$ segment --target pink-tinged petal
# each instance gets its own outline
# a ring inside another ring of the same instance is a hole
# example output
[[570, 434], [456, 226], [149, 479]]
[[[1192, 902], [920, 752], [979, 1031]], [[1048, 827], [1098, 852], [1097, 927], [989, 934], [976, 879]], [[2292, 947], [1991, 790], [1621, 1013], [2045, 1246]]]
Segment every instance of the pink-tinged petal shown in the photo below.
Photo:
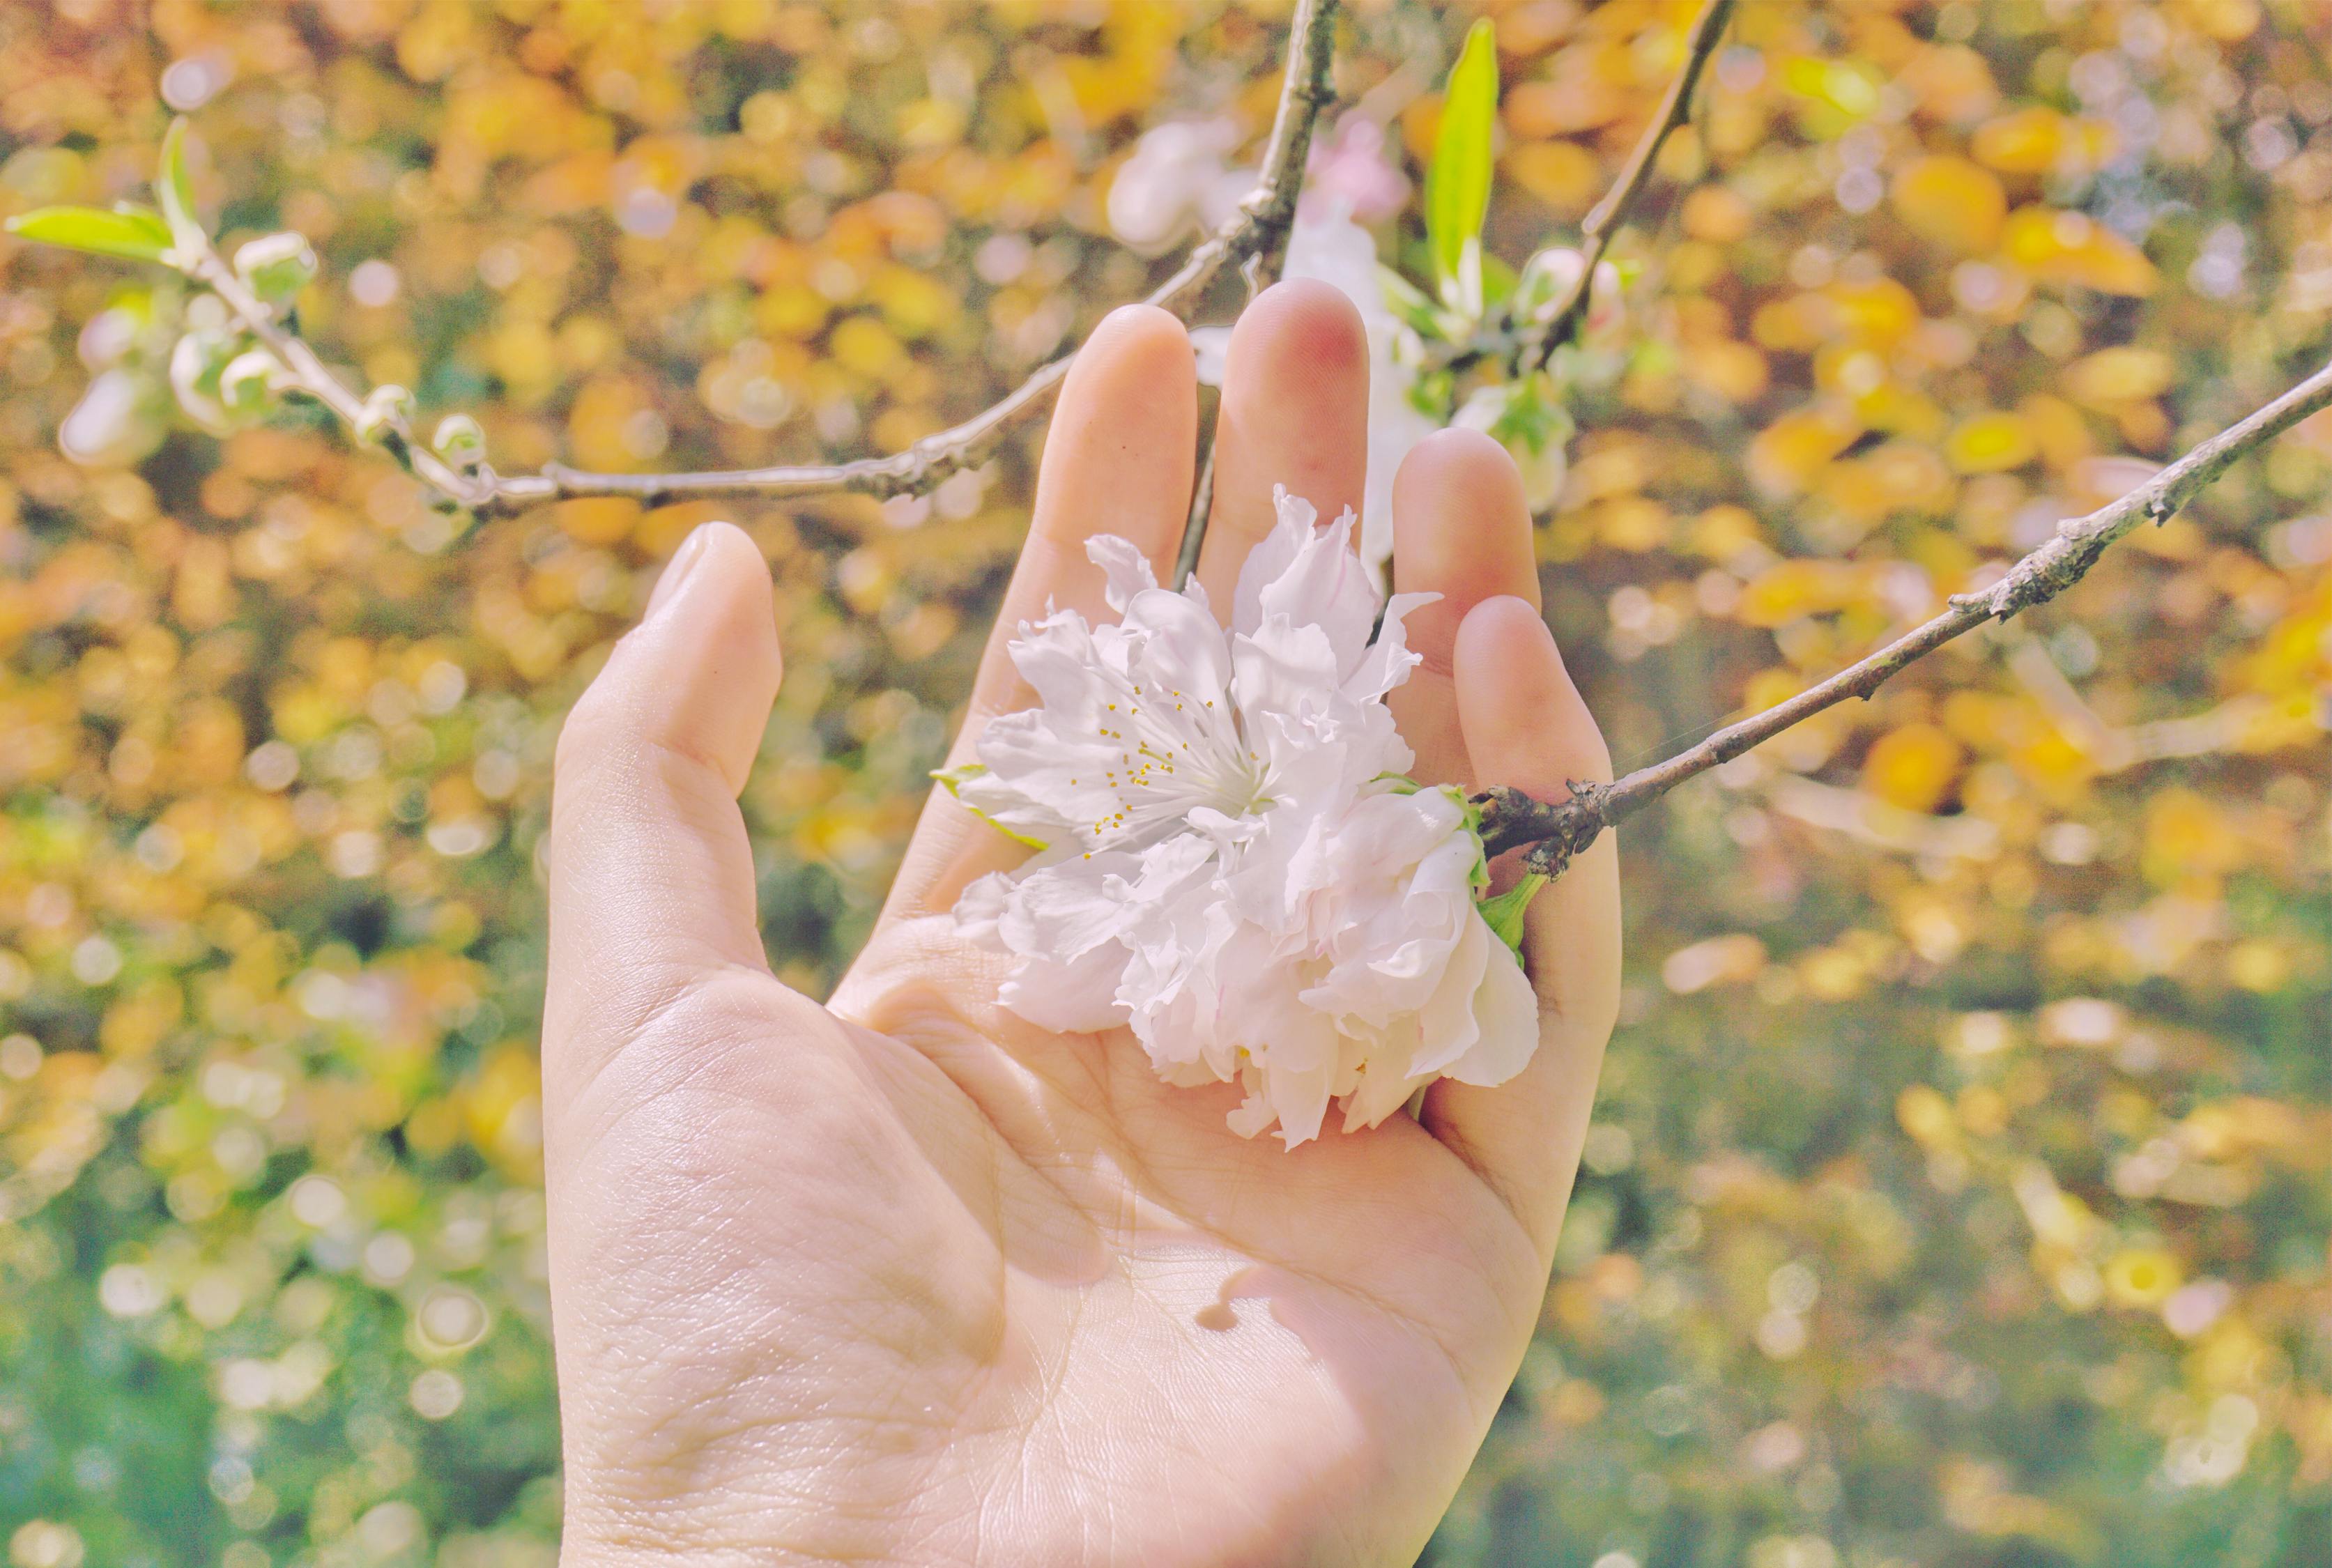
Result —
[[1014, 884], [1014, 876], [1006, 873], [992, 873], [974, 880], [960, 894], [953, 912], [957, 929], [966, 939], [984, 946], [1001, 950], [1003, 945], [999, 927]]
[[1232, 670], [1229, 645], [1201, 594], [1195, 598], [1152, 588], [1134, 596], [1126, 608], [1125, 631], [1142, 637], [1142, 686], [1155, 712], [1182, 714], [1179, 722], [1193, 727], [1207, 727], [1206, 710], [1227, 710]]
[[1126, 1013], [1114, 998], [1126, 957], [1123, 947], [1107, 942], [1070, 961], [1025, 956], [1000, 989], [999, 999], [1002, 1006], [1038, 1027], [1062, 1032], [1095, 1033], [1123, 1026]]
[[[1352, 546], [1352, 532], [1357, 520], [1349, 511], [1324, 529], [1313, 528], [1314, 508], [1281, 488], [1274, 492], [1281, 521], [1265, 543], [1252, 554], [1240, 579], [1236, 629], [1250, 634], [1281, 617], [1299, 626], [1315, 626], [1327, 636], [1340, 681], [1358, 666], [1366, 653], [1380, 598]], [[1265, 550], [1284, 539], [1292, 542], [1293, 550]]]
[[1262, 1089], [1251, 1090], [1245, 1101], [1227, 1116], [1226, 1123], [1231, 1131], [1245, 1138], [1253, 1139], [1272, 1127], [1278, 1117], [1276, 1110]]
[[1404, 684], [1422, 658], [1407, 645], [1404, 621], [1410, 613], [1441, 598], [1438, 593], [1397, 594], [1388, 601], [1376, 641], [1343, 683], [1343, 695], [1356, 703], [1372, 703]]
[[1241, 634], [1233, 639], [1234, 687], [1242, 719], [1253, 729], [1269, 718], [1301, 719], [1324, 711], [1328, 698], [1334, 694], [1337, 673], [1333, 645], [1323, 629], [1276, 617], [1262, 624], [1254, 634]]
[[1018, 954], [1062, 959], [1078, 958], [1104, 943], [1113, 942], [1138, 912], [1129, 894], [1123, 874], [1136, 870], [1135, 857], [1119, 852], [1080, 856], [1024, 875], [999, 917], [999, 931], [1007, 946]]
[[1274, 1064], [1266, 1067], [1266, 1096], [1277, 1118], [1280, 1136], [1287, 1148], [1294, 1148], [1318, 1136], [1333, 1094], [1334, 1066], [1332, 1059], [1317, 1066], [1290, 1067]]
[[1313, 531], [1317, 512], [1309, 502], [1289, 494], [1284, 486], [1276, 486], [1273, 494], [1278, 518], [1276, 527], [1251, 549], [1235, 588], [1231, 630], [1236, 634], [1253, 633], [1264, 618], [1260, 598], [1265, 587], [1285, 574]]
[[1489, 955], [1473, 1005], [1480, 1031], [1475, 1045], [1444, 1069], [1447, 1076], [1459, 1082], [1491, 1087], [1510, 1080], [1528, 1064], [1540, 1040], [1538, 1005], [1535, 992], [1511, 949], [1493, 937], [1488, 941]]

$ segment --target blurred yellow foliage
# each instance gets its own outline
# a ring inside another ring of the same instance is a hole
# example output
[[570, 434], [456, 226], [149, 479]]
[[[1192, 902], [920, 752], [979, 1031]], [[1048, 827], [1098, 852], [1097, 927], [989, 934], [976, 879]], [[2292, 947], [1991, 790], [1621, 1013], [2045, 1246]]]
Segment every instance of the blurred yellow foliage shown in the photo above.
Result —
[[[830, 986], [867, 925], [960, 707], [1027, 513], [1035, 433], [923, 499], [661, 506], [594, 500], [478, 521], [443, 515], [388, 462], [292, 417], [215, 441], [167, 425], [167, 358], [188, 302], [149, 273], [5, 241], [0, 253], [0, 1510], [14, 1563], [550, 1564], [559, 1516], [540, 1182], [540, 854], [557, 725], [691, 525], [729, 515], [760, 544], [777, 585], [788, 676], [743, 802], [773, 966], [806, 990]], [[1722, 767], [1620, 834], [1631, 930], [1620, 1023], [1537, 1339], [1430, 1561], [1712, 1564], [2300, 1562], [2332, 1518], [2324, 1018], [2332, 1009], [2332, 423], [2319, 416], [2104, 559], [2079, 589]], [[1251, 162], [1274, 110], [1287, 0], [955, 0], [877, 8], [835, 0], [158, 2], [40, 0], [0, 11], [0, 209], [141, 199], [168, 106], [192, 117], [197, 201], [227, 244], [295, 226], [323, 258], [299, 322], [330, 361], [479, 419], [498, 468], [714, 469], [865, 456], [974, 414], [1173, 267], [1115, 243], [1107, 196], [1144, 129], [1201, 120]], [[1613, 254], [1623, 307], [1559, 355], [1554, 393], [1582, 433], [1538, 542], [1549, 618], [1624, 770], [1806, 690], [2320, 362], [2332, 301], [2332, 81], [2315, 12], [2249, 1], [1829, 5], [1745, 3]], [[1576, 235], [1677, 69], [1694, 0], [1348, 0], [1331, 115], [1371, 116], [1413, 183], [1433, 147], [1448, 48], [1477, 13], [1496, 20], [1504, 95], [1486, 253], [1505, 269]], [[129, 444], [70, 461], [58, 435], [104, 387]], [[1380, 257], [1415, 276], [1416, 204], [1378, 227]]]

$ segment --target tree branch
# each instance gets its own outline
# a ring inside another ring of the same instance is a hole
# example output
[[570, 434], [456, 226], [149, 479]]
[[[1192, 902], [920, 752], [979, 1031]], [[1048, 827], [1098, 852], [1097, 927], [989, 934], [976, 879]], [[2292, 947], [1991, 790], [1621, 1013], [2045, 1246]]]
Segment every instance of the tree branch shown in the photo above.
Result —
[[[925, 493], [951, 474], [984, 462], [1017, 424], [1043, 409], [1067, 374], [1074, 352], [1045, 365], [999, 402], [958, 425], [926, 437], [894, 455], [830, 465], [777, 466], [733, 471], [663, 474], [592, 473], [550, 464], [539, 474], [497, 478], [486, 505], [505, 512], [548, 501], [589, 496], [625, 496], [653, 505], [685, 498], [750, 495], [771, 500], [846, 491], [884, 498]], [[1146, 296], [1146, 301], [1188, 319], [1207, 286], [1227, 268], [1247, 269], [1252, 280], [1275, 281], [1281, 269], [1316, 121], [1334, 96], [1332, 79], [1333, 24], [1341, 0], [1298, 0], [1291, 23], [1285, 76], [1255, 189], [1222, 227], [1194, 248], [1176, 272]]]
[[2083, 578], [2109, 546], [2144, 521], [2164, 522], [2241, 457], [2332, 403], [2332, 366], [2327, 366], [2237, 424], [2203, 442], [2145, 483], [2089, 515], [2065, 521], [2050, 540], [2016, 562], [1990, 588], [1954, 597], [1945, 610], [1864, 659], [1782, 703], [1719, 731], [1686, 751], [1610, 784], [1573, 781], [1568, 800], [1544, 802], [1511, 787], [1496, 787], [1477, 796], [1486, 847], [1494, 855], [1531, 845], [1525, 864], [1534, 871], [1553, 875], [1602, 832], [1680, 785], [1849, 697], [1868, 698], [1900, 670], [1984, 622], [2008, 618], [2055, 598]]
[[[1336, 0], [1300, 0], [1294, 17], [1285, 77], [1273, 129], [1256, 192], [1249, 195], [1234, 224], [1251, 214], [1257, 218], [1264, 239], [1242, 265], [1249, 299], [1280, 277], [1307, 167], [1312, 135], [1319, 115], [1333, 99], [1333, 32]], [[1192, 499], [1171, 581], [1178, 587], [1195, 570], [1211, 509], [1215, 453], [1211, 430], [1202, 433]]]
[[[207, 245], [183, 262], [186, 272], [210, 289], [239, 320], [291, 372], [292, 388], [321, 404], [355, 432], [368, 421], [365, 403], [339, 378], [304, 339], [281, 324], [272, 308], [258, 298], [217, 253]], [[400, 424], [383, 430], [378, 438], [406, 468], [449, 499], [464, 506], [483, 506], [492, 499], [496, 481], [489, 471], [473, 475], [459, 472], [414, 439]]]
[[1594, 276], [1613, 236], [1649, 183], [1649, 176], [1670, 136], [1689, 120], [1694, 94], [1729, 20], [1735, 0], [1707, 0], [1686, 34], [1685, 57], [1664, 98], [1608, 192], [1590, 211], [1581, 225], [1582, 266], [1562, 295], [1528, 320], [1516, 320], [1510, 306], [1497, 323], [1438, 361], [1438, 368], [1460, 372], [1493, 359], [1502, 360], [1512, 377], [1543, 370], [1557, 349], [1575, 337], [1591, 304]]

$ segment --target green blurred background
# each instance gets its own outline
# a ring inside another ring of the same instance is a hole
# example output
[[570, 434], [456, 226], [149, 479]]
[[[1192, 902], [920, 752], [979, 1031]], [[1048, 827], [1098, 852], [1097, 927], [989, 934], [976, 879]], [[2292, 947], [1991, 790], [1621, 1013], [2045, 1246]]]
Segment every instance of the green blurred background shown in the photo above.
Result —
[[[1630, 988], [1542, 1333], [1429, 1563], [1438, 1565], [2332, 1564], [2332, 827], [2331, 432], [2315, 421], [2021, 626], [1980, 636], [1685, 789], [1625, 832]], [[560, 717], [701, 508], [580, 502], [466, 527], [388, 465], [296, 420], [214, 440], [170, 421], [163, 363], [186, 302], [150, 272], [0, 240], [0, 1535], [10, 1564], [549, 1564], [558, 1535], [557, 1428], [546, 1337], [536, 1066], [547, 765]], [[171, 108], [195, 120], [197, 195], [227, 240], [296, 226], [326, 259], [301, 320], [331, 358], [483, 420], [499, 466], [700, 467], [885, 452], [975, 411], [1169, 268], [1112, 234], [1109, 189], [1145, 129], [1190, 120], [1253, 151], [1275, 91], [1285, 0], [922, 0], [878, 7], [781, 0], [14, 0], [0, 11], [0, 212], [138, 196]], [[2332, 13], [2307, 0], [1744, 0], [1702, 110], [1616, 251], [1630, 272], [1625, 321], [1572, 382], [1581, 437], [1539, 534], [1550, 616], [1625, 768], [1803, 685], [2319, 363], [2332, 340]], [[872, 916], [961, 696], [1025, 518], [1037, 433], [926, 502], [734, 507], [777, 576], [789, 677], [747, 797], [772, 960], [800, 986], [829, 986]], [[1353, 0], [1338, 83], [1414, 177], [1458, 36], [1494, 14], [1506, 89], [1489, 248], [1511, 263], [1572, 234], [1676, 68], [1689, 3]], [[1380, 228], [1381, 254], [1418, 270], [1415, 203]]]

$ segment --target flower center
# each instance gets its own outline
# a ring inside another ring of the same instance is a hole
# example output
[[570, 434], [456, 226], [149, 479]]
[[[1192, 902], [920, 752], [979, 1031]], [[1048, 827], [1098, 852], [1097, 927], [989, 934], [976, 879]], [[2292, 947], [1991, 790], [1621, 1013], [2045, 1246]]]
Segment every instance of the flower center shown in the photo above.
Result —
[[1106, 703], [1096, 730], [1100, 738], [1117, 751], [1116, 765], [1105, 768], [1102, 784], [1116, 805], [1092, 825], [1095, 840], [1114, 839], [1182, 822], [1195, 808], [1208, 807], [1232, 817], [1247, 817], [1271, 804], [1260, 755], [1243, 742], [1236, 712], [1210, 699], [1198, 699], [1174, 688], [1149, 688], [1133, 682], [1123, 700]]

